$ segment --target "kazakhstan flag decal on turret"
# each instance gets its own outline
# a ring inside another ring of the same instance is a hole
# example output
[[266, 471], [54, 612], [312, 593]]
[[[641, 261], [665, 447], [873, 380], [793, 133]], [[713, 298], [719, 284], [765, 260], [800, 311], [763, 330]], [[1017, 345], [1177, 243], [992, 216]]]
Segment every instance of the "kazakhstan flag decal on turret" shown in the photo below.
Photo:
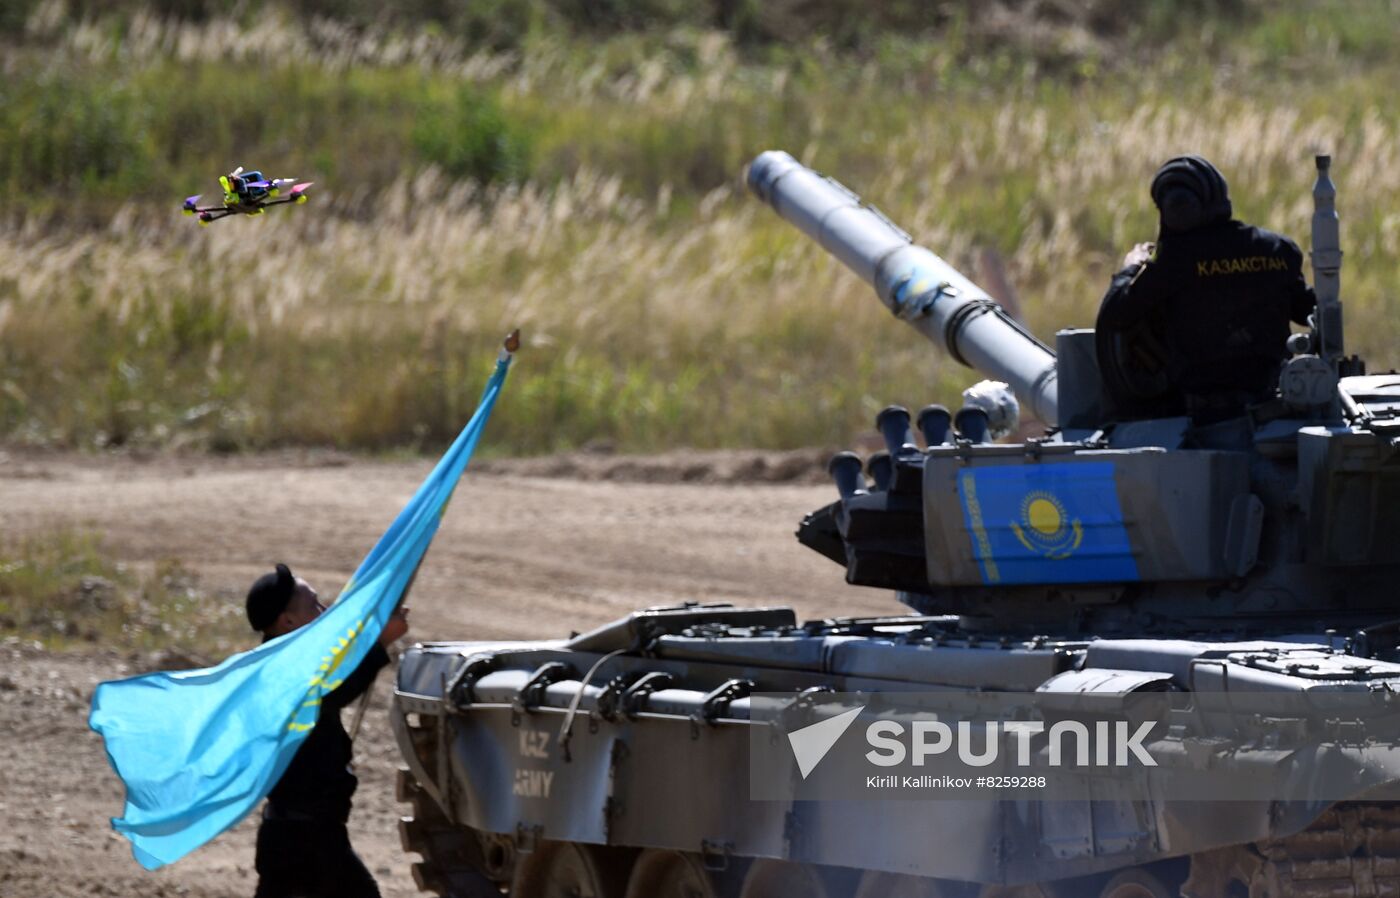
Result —
[[972, 547], [985, 583], [992, 584], [1137, 581], [1139, 576], [1118, 497], [1112, 463], [1044, 463], [971, 468], [959, 474], [958, 488]]

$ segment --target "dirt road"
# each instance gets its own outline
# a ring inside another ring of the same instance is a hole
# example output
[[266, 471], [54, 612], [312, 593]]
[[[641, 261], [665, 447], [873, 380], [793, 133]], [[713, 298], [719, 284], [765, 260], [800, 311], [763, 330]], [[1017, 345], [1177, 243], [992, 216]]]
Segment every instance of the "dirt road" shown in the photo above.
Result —
[[[413, 591], [413, 639], [557, 636], [598, 625], [636, 607], [693, 600], [792, 604], [803, 617], [898, 611], [888, 593], [845, 587], [840, 569], [798, 545], [791, 535], [800, 516], [834, 497], [826, 485], [722, 482], [774, 473], [751, 459], [727, 454], [605, 466], [568, 462], [483, 465], [463, 480]], [[174, 557], [200, 573], [207, 588], [231, 602], [274, 561], [285, 560], [328, 595], [334, 594], [430, 468], [430, 462], [363, 462], [327, 455], [143, 460], [0, 454], [0, 531], [17, 534], [73, 525], [98, 531], [117, 557], [138, 563]], [[121, 811], [121, 790], [85, 720], [92, 689], [98, 681], [136, 672], [130, 660], [112, 653], [53, 654], [12, 642], [0, 647], [0, 896], [246, 896], [252, 893], [252, 820], [155, 875], [143, 872], [107, 821]], [[391, 794], [395, 755], [384, 716], [388, 676], [384, 675], [356, 753], [361, 781], [351, 835], [389, 898], [417, 895], [395, 829], [401, 810]]]

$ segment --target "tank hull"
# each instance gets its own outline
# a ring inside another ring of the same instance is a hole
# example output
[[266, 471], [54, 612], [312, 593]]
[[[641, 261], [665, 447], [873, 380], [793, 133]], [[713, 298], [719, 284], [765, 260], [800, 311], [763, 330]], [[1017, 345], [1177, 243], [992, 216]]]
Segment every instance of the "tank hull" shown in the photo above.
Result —
[[[985, 890], [1058, 885], [1069, 894], [1094, 894], [1116, 872], [1169, 866], [1182, 881], [1195, 876], [1199, 896], [1228, 882], [1297, 880], [1286, 851], [1275, 847], [1262, 868], [1259, 847], [1309, 843], [1310, 826], [1346, 830], [1339, 821], [1361, 813], [1393, 825], [1379, 798], [1393, 794], [1400, 767], [1388, 753], [1358, 764], [1370, 770], [1353, 794], [1285, 802], [1173, 800], [1170, 795], [1083, 800], [756, 800], [753, 796], [753, 728], [766, 724], [734, 689], [723, 703], [712, 698], [724, 684], [741, 682], [754, 693], [802, 696], [820, 690], [857, 694], [922, 690], [967, 694], [989, 690], [1035, 690], [1058, 678], [1102, 674], [1101, 681], [1120, 691], [1164, 676], [1180, 690], [1206, 687], [1206, 668], [1243, 684], [1266, 673], [1253, 660], [1268, 656], [1272, 669], [1311, 665], [1312, 674], [1283, 678], [1273, 686], [1303, 695], [1336, 670], [1351, 671], [1358, 689], [1400, 688], [1400, 666], [1369, 661], [1360, 679], [1353, 658], [1322, 643], [1153, 640], [987, 640], [984, 634], [958, 639], [955, 622], [945, 618], [898, 618], [759, 628], [706, 624], [705, 612], [679, 609], [641, 645], [627, 643], [638, 629], [623, 620], [590, 643], [435, 644], [415, 647], [402, 659], [392, 721], [411, 776], [464, 839], [494, 839], [520, 857], [542, 843], [569, 843], [632, 852], [664, 850], [692, 855], [716, 870], [747, 867], [760, 858], [849, 873], [850, 882], [885, 874]], [[1213, 738], [1216, 762], [1243, 772], [1264, 763], [1283, 769], [1304, 795], [1317, 771], [1296, 760], [1319, 748], [1311, 742], [1294, 746], [1287, 763], [1260, 741], [1204, 731], [1178, 735], [1177, 744]], [[945, 634], [934, 646], [909, 636], [936, 630]], [[1385, 873], [1390, 888], [1400, 888], [1400, 865]], [[659, 688], [627, 691], [646, 676]], [[1250, 895], [1315, 893], [1265, 890]], [[1375, 841], [1378, 858], [1388, 842]]]

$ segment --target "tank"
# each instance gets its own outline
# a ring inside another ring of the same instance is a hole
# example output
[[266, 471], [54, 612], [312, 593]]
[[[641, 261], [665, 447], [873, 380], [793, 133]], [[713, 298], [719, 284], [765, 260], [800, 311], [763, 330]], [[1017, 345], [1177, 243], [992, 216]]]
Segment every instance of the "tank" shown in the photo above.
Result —
[[[748, 168], [751, 191], [867, 281], [891, 312], [963, 364], [998, 382], [969, 390], [963, 408], [884, 409], [875, 423], [887, 446], [867, 460], [847, 451], [832, 458], [833, 501], [800, 521], [798, 539], [859, 586], [893, 590], [908, 614], [799, 622], [791, 609], [700, 604], [646, 609], [584, 635], [535, 642], [418, 644], [400, 662], [390, 720], [405, 761], [398, 797], [412, 806], [400, 830], [420, 888], [444, 896], [674, 898], [1034, 898], [1400, 895], [1400, 710], [1400, 633], [1395, 596], [1400, 554], [1400, 375], [1371, 375], [1344, 350], [1339, 283], [1341, 256], [1329, 158], [1318, 156], [1311, 255], [1318, 305], [1310, 331], [1293, 335], [1274, 398], [1213, 423], [1116, 407], [1103, 387], [1092, 329], [1060, 330], [1053, 351], [1001, 310], [988, 294], [847, 189], [780, 152], [763, 152]], [[833, 789], [834, 771], [906, 751], [890, 734], [914, 714], [914, 756], [937, 755], [922, 735], [980, 720], [992, 741], [1026, 750], [987, 793], [944, 782], [946, 798]], [[1115, 727], [1147, 763], [1132, 771], [1060, 773], [1058, 733], [1109, 734]], [[1020, 405], [1044, 430], [1008, 443]], [[1039, 793], [1002, 780], [1046, 779], [1057, 785]]]

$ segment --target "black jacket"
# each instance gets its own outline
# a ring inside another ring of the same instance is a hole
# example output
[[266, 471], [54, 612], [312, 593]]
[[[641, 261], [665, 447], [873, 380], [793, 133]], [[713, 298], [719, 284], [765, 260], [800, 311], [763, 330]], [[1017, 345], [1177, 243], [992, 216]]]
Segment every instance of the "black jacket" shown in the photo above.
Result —
[[351, 740], [340, 718], [340, 711], [361, 696], [372, 684], [379, 670], [389, 663], [388, 651], [376, 643], [359, 665], [338, 687], [323, 698], [317, 721], [279, 781], [269, 794], [269, 801], [278, 812], [344, 822], [348, 817], [358, 778], [349, 770], [352, 754]]
[[[1101, 306], [1097, 324], [1101, 360], [1109, 350], [1111, 335], [1146, 324], [1165, 346], [1167, 379], [1173, 392], [1189, 397], [1238, 392], [1262, 399], [1275, 389], [1280, 362], [1287, 358], [1285, 344], [1290, 332], [1289, 321], [1305, 324], [1316, 300], [1302, 273], [1302, 254], [1297, 245], [1284, 236], [1234, 220], [1223, 220], [1183, 233], [1163, 232], [1152, 261], [1140, 266], [1129, 266], [1115, 275]], [[1115, 392], [1113, 378], [1105, 374], [1111, 393]]]

